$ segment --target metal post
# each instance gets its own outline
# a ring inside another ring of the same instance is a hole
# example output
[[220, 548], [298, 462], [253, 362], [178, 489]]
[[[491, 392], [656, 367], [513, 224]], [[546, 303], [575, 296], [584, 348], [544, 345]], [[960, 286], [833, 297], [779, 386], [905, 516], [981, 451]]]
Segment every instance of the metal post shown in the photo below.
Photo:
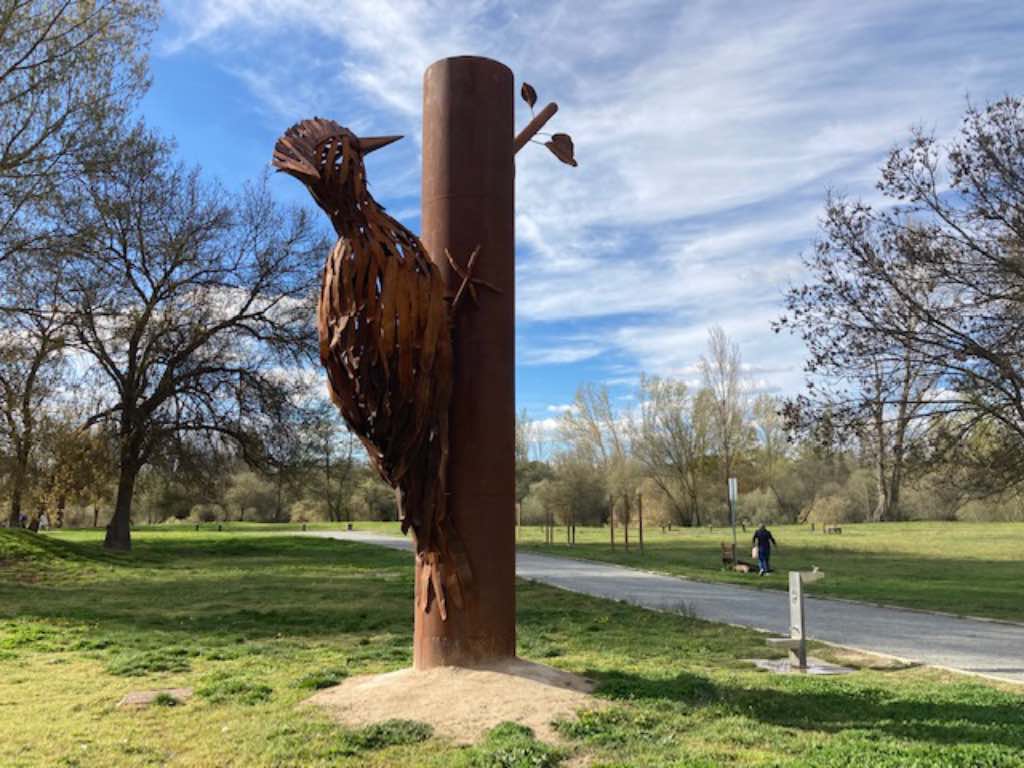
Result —
[[609, 495], [609, 511], [610, 533], [611, 550], [615, 551], [615, 527], [614, 504], [613, 498]]
[[735, 507], [738, 494], [737, 482], [736, 478], [728, 478], [728, 494], [730, 513], [732, 532], [733, 546], [734, 554], [737, 549], [736, 518]]
[[790, 628], [790, 635], [791, 639], [799, 640], [799, 644], [789, 649], [790, 665], [802, 670], [807, 668], [806, 653], [806, 640], [804, 616], [804, 604], [801, 573], [797, 571], [789, 571]]
[[643, 515], [642, 494], [638, 493], [637, 501], [638, 505], [639, 540], [640, 553], [643, 554], [644, 550], [643, 525]]
[[624, 537], [624, 548], [628, 553], [629, 549], [629, 533], [630, 511], [628, 505], [629, 504], [628, 495], [623, 496], [624, 521], [623, 525]]
[[[514, 184], [513, 73], [501, 63], [480, 57], [455, 57], [436, 61], [424, 75], [422, 214], [423, 244], [452, 289], [458, 279], [446, 263], [445, 248], [463, 266], [474, 249], [480, 247], [474, 275], [501, 291], [480, 290], [478, 306], [468, 296], [457, 308], [453, 335], [455, 368], [450, 418], [449, 491], [448, 513], [467, 553], [473, 579], [464, 607], [451, 606], [444, 621], [437, 610], [416, 612], [414, 631], [414, 664], [417, 669], [454, 665], [469, 666], [515, 655], [514, 414]], [[417, 570], [417, 591], [422, 574]]]

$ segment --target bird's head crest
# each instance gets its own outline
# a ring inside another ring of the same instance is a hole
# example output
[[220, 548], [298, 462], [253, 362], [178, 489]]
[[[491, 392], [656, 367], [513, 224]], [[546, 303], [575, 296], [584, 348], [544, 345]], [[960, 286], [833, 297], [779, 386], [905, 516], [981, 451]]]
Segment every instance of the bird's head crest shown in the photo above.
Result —
[[321, 118], [302, 120], [287, 130], [276, 142], [272, 163], [276, 169], [294, 176], [307, 184], [314, 184], [338, 169], [344, 157], [346, 146], [355, 151], [362, 157], [403, 137], [402, 136], [360, 137], [350, 130], [334, 121]]

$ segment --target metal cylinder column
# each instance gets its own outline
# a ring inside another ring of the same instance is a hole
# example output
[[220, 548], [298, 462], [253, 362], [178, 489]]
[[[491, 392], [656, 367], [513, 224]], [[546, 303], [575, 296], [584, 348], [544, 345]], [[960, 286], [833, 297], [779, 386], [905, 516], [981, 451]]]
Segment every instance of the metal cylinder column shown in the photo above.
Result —
[[[479, 305], [465, 294], [457, 307], [454, 332], [454, 381], [451, 413], [448, 491], [449, 514], [467, 551], [475, 583], [462, 609], [450, 603], [447, 620], [442, 620], [437, 609], [415, 611], [414, 665], [418, 670], [439, 666], [475, 666], [515, 655], [514, 310], [514, 79], [511, 70], [496, 61], [477, 57], [452, 57], [433, 63], [424, 76], [422, 215], [422, 241], [452, 289], [460, 278], [449, 269], [445, 249], [463, 266], [477, 245], [480, 249], [473, 275], [499, 288], [500, 293], [478, 286]], [[417, 595], [422, 575], [417, 567]]]

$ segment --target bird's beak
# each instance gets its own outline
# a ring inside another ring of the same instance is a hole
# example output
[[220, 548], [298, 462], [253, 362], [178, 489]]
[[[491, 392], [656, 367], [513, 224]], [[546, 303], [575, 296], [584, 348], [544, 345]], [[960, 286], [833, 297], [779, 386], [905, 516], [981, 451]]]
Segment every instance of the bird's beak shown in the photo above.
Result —
[[362, 137], [358, 140], [360, 151], [364, 156], [374, 151], [390, 144], [404, 137], [400, 135], [392, 135], [394, 136], [370, 137]]

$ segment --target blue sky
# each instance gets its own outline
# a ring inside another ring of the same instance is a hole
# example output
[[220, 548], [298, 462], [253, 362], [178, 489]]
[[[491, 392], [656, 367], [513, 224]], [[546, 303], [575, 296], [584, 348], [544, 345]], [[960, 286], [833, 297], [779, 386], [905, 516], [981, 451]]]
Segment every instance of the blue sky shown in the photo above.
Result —
[[[336, 119], [359, 133], [404, 133], [407, 139], [371, 156], [368, 171], [375, 197], [418, 231], [421, 75], [430, 62], [449, 55], [476, 54], [499, 59], [561, 109], [550, 128], [572, 133], [580, 166], [567, 169], [535, 145], [519, 153], [517, 175], [517, 398], [536, 421], [553, 420], [581, 381], [605, 382], [625, 404], [642, 371], [693, 380], [710, 324], [720, 324], [739, 345], [755, 388], [786, 394], [799, 390], [804, 351], [796, 339], [771, 333], [787, 285], [801, 280], [800, 255], [812, 245], [826, 189], [877, 201], [873, 183], [886, 152], [919, 124], [943, 137], [955, 132], [969, 96], [975, 104], [1024, 90], [1024, 2], [664, 2], [660, 1], [436, 2], [414, 0], [167, 0], [152, 59], [153, 85], [141, 108], [147, 122], [178, 140], [179, 153], [234, 188], [266, 169], [276, 135], [296, 120], [316, 114]], [[301, 187], [278, 176], [272, 186], [280, 198], [305, 203]], [[518, 104], [518, 126], [530, 119], [526, 105]]]

